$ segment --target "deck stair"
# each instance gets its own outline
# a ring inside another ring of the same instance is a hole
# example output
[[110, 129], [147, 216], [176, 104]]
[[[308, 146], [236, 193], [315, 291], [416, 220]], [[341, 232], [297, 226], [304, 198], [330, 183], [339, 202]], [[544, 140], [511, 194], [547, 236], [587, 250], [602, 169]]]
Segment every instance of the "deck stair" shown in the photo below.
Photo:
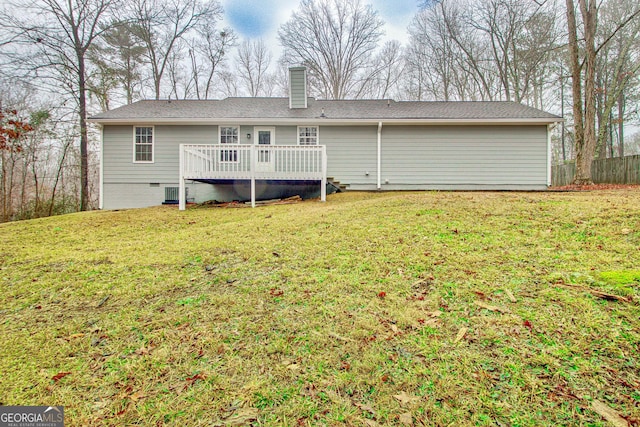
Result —
[[337, 180], [333, 177], [327, 177], [327, 185], [334, 188], [336, 193], [337, 192], [345, 192], [347, 188], [347, 184], [342, 184]]

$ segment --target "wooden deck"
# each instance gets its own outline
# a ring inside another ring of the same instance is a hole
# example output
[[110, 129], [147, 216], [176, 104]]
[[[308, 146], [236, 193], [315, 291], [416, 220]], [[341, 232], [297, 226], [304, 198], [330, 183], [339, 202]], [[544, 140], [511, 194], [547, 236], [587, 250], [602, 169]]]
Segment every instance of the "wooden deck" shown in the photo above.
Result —
[[255, 180], [266, 180], [319, 181], [321, 186], [321, 200], [326, 201], [326, 181], [327, 159], [325, 146], [263, 145], [216, 144], [206, 145], [180, 144], [180, 187], [179, 206], [182, 211], [186, 205], [185, 180], [251, 180], [251, 196], [252, 206], [255, 206]]

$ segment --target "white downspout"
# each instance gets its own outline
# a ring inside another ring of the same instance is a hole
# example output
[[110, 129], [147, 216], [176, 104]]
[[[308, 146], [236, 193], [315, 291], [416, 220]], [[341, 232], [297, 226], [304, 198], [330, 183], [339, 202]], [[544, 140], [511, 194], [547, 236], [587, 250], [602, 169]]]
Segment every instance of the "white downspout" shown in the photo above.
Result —
[[547, 187], [551, 187], [552, 183], [552, 148], [551, 133], [552, 123], [547, 126]]
[[184, 144], [180, 144], [179, 149], [179, 210], [186, 210], [186, 195], [184, 174], [185, 172], [185, 167], [184, 163], [185, 159], [184, 151], [185, 149]]
[[98, 206], [100, 210], [104, 209], [104, 125], [100, 124], [100, 132], [101, 130], [100, 138], [100, 160], [99, 189], [99, 206]]
[[380, 190], [381, 188], [381, 138], [382, 124], [381, 120], [378, 124], [377, 139], [377, 189]]

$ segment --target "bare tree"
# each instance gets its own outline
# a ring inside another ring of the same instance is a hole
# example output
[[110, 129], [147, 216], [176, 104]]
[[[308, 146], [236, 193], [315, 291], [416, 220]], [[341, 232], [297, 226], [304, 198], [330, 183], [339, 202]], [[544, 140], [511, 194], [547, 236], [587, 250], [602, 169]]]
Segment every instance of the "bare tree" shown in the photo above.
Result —
[[[627, 104], [633, 97], [634, 87], [638, 85], [637, 75], [640, 70], [640, 58], [636, 53], [640, 47], [640, 19], [635, 19], [618, 32], [609, 42], [601, 48], [597, 60], [596, 71], [597, 133], [597, 146], [596, 150], [598, 157], [607, 157], [607, 150], [610, 157], [624, 156], [624, 127]], [[602, 4], [599, 11], [599, 23], [596, 37], [599, 43], [608, 37], [608, 32], [615, 27], [636, 7], [634, 2], [627, 0], [620, 0], [615, 2], [607, 2]], [[614, 149], [614, 135], [617, 129], [617, 154]], [[614, 112], [617, 104], [617, 118], [614, 118]]]
[[513, 100], [542, 107], [541, 87], [545, 86], [550, 53], [558, 43], [558, 35], [551, 3], [546, 1], [543, 7], [534, 2], [523, 2], [519, 0], [489, 0], [479, 3], [468, 0], [453, 0], [445, 2], [428, 2], [423, 10], [416, 15], [409, 28], [411, 38], [409, 59], [410, 75], [421, 79], [418, 85], [428, 99], [460, 100]]
[[176, 47], [170, 54], [167, 63], [167, 71], [169, 83], [169, 98], [178, 99], [188, 99], [194, 91], [194, 74], [190, 72], [188, 65], [185, 60], [186, 58], [185, 50], [183, 47], [186, 43], [182, 40], [178, 40]]
[[[405, 78], [407, 95], [409, 99], [419, 100], [428, 99], [437, 99], [448, 101], [455, 99], [453, 86], [457, 60], [456, 50], [453, 41], [449, 35], [448, 27], [441, 17], [441, 9], [431, 5], [426, 7], [415, 16], [408, 28], [410, 40], [406, 55], [407, 71]], [[464, 93], [459, 93], [460, 98], [465, 99]], [[462, 91], [466, 90], [466, 84]]]
[[269, 81], [271, 77], [268, 72], [271, 62], [271, 54], [263, 40], [244, 40], [239, 47], [237, 51], [236, 62], [238, 69], [239, 78], [242, 83], [242, 86], [251, 97], [266, 96], [270, 95], [270, 90], [271, 86]]
[[133, 18], [132, 31], [141, 40], [146, 50], [145, 55], [150, 66], [155, 98], [160, 99], [162, 92], [162, 82], [164, 74], [170, 66], [171, 62], [176, 56], [175, 50], [180, 46], [179, 41], [184, 39], [188, 33], [204, 22], [215, 22], [221, 17], [222, 9], [218, 2], [214, 0], [204, 3], [198, 0], [134, 0], [131, 5]]
[[364, 81], [362, 81], [361, 86], [356, 96], [358, 98], [366, 98], [377, 99], [392, 98], [399, 94], [398, 85], [405, 68], [405, 56], [400, 42], [396, 40], [392, 40], [385, 43], [374, 58]]
[[531, 100], [539, 76], [545, 74], [545, 70], [548, 65], [548, 56], [558, 43], [558, 34], [555, 28], [555, 12], [543, 10], [536, 2], [523, 2], [519, 0], [489, 0], [481, 3], [477, 9], [479, 16], [471, 18], [471, 26], [483, 33], [489, 42], [491, 57], [493, 61], [502, 93], [501, 99], [523, 102], [528, 99], [530, 104], [534, 104]]
[[302, 0], [301, 4], [288, 21], [280, 27], [278, 34], [281, 43], [285, 49], [285, 60], [290, 64], [304, 64], [309, 70], [309, 79], [314, 90], [324, 98], [339, 99], [353, 96], [358, 86], [368, 76], [360, 76], [361, 72], [367, 69], [373, 53], [377, 49], [382, 33], [383, 22], [375, 11], [360, 0], [347, 1], [343, 0]]
[[231, 97], [237, 97], [239, 93], [238, 83], [235, 75], [228, 71], [220, 71], [220, 77], [224, 86], [223, 92], [226, 96]]
[[[61, 184], [65, 181], [65, 177], [76, 186], [78, 165], [78, 158], [74, 159], [74, 165], [65, 159], [65, 151], [70, 151], [78, 139], [77, 125], [74, 120], [65, 120], [53, 103], [38, 101], [38, 92], [32, 87], [19, 82], [11, 85], [0, 85], [0, 221], [32, 218], [78, 210], [78, 200], [77, 193], [70, 194]], [[58, 203], [55, 196], [62, 194], [66, 202]], [[68, 170], [77, 175], [69, 179]], [[3, 147], [3, 142], [10, 143]], [[4, 136], [10, 137], [6, 142]]]
[[220, 72], [220, 67], [227, 56], [230, 49], [235, 45], [237, 37], [231, 29], [226, 28], [221, 31], [216, 30], [215, 21], [204, 21], [202, 25], [198, 26], [196, 36], [189, 42], [189, 58], [191, 65], [191, 69], [195, 92], [197, 99], [209, 99], [213, 94], [215, 86], [214, 76]]
[[[116, 0], [37, 0], [26, 6], [9, 2], [13, 9], [22, 11], [20, 16], [12, 15], [3, 18], [14, 35], [12, 56], [18, 63], [22, 63], [31, 76], [41, 76], [44, 71], [51, 79], [64, 84], [63, 88], [77, 101], [77, 111], [80, 133], [80, 210], [87, 210], [89, 206], [87, 107], [87, 84], [88, 52], [96, 40], [108, 27], [105, 23], [106, 15]], [[30, 51], [25, 55], [24, 49]]]
[[[576, 171], [573, 183], [577, 185], [592, 184], [591, 173], [591, 164], [595, 154], [597, 144], [596, 123], [597, 108], [596, 101], [596, 77], [597, 55], [612, 39], [630, 23], [640, 16], [640, 8], [637, 7], [621, 19], [616, 27], [611, 29], [608, 35], [596, 46], [598, 15], [597, 0], [578, 0], [579, 20], [576, 13], [576, 6], [573, 0], [566, 0], [566, 8], [569, 42], [569, 53], [571, 69], [576, 160]], [[578, 28], [583, 30], [580, 38]]]

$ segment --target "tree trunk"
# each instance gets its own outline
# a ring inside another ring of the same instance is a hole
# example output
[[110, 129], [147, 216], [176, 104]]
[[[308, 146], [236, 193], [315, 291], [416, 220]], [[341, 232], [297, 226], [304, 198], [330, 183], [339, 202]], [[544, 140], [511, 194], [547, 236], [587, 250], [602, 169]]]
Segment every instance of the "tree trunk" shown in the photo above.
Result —
[[566, 0], [569, 38], [569, 53], [571, 62], [572, 78], [574, 123], [576, 158], [576, 169], [573, 184], [578, 185], [587, 185], [592, 184], [591, 171], [591, 166], [596, 146], [596, 134], [595, 130], [596, 118], [595, 91], [595, 45], [596, 15], [595, 0], [578, 0], [584, 24], [585, 42], [585, 69], [584, 110], [583, 103], [581, 74], [582, 68], [580, 62], [574, 0]]
[[618, 155], [620, 158], [624, 157], [624, 110], [625, 104], [624, 93], [621, 91], [619, 95], [618, 102]]
[[[606, 104], [608, 100], [608, 87], [603, 82], [604, 79], [598, 74], [597, 81], [597, 86], [605, 90], [599, 90], [596, 95], [597, 117], [597, 121], [599, 132], [598, 131], [599, 136], [596, 150], [598, 159], [602, 158], [603, 159], [607, 157], [607, 134], [606, 130], [610, 128], [609, 115], [604, 112], [606, 109]], [[607, 92], [607, 96], [605, 98], [605, 92]]]
[[585, 41], [585, 88], [584, 95], [585, 99], [584, 120], [584, 148], [583, 153], [586, 158], [582, 161], [589, 163], [588, 172], [584, 174], [585, 184], [592, 184], [591, 173], [591, 163], [595, 154], [596, 142], [596, 118], [595, 81], [596, 59], [595, 41], [596, 29], [596, 0], [579, 0], [584, 23]]
[[584, 160], [584, 134], [583, 119], [582, 96], [581, 65], [580, 67], [578, 40], [577, 35], [577, 25], [575, 13], [575, 8], [573, 0], [566, 0], [568, 30], [569, 42], [568, 46], [569, 50], [572, 84], [574, 127], [574, 141], [576, 153], [576, 171], [574, 179], [574, 183], [584, 180], [585, 173], [590, 181], [590, 171], [591, 163], [590, 158], [586, 166]]
[[89, 210], [89, 196], [88, 173], [88, 142], [87, 119], [86, 92], [85, 61], [84, 53], [80, 50], [77, 51], [78, 63], [78, 85], [80, 132], [80, 154], [81, 158], [80, 179], [81, 186], [80, 191], [80, 210], [83, 211]]
[[7, 175], [6, 154], [4, 150], [0, 150], [0, 162], [1, 166], [0, 175], [0, 185], [2, 208], [2, 217], [0, 218], [0, 222], [8, 222], [7, 195]]

